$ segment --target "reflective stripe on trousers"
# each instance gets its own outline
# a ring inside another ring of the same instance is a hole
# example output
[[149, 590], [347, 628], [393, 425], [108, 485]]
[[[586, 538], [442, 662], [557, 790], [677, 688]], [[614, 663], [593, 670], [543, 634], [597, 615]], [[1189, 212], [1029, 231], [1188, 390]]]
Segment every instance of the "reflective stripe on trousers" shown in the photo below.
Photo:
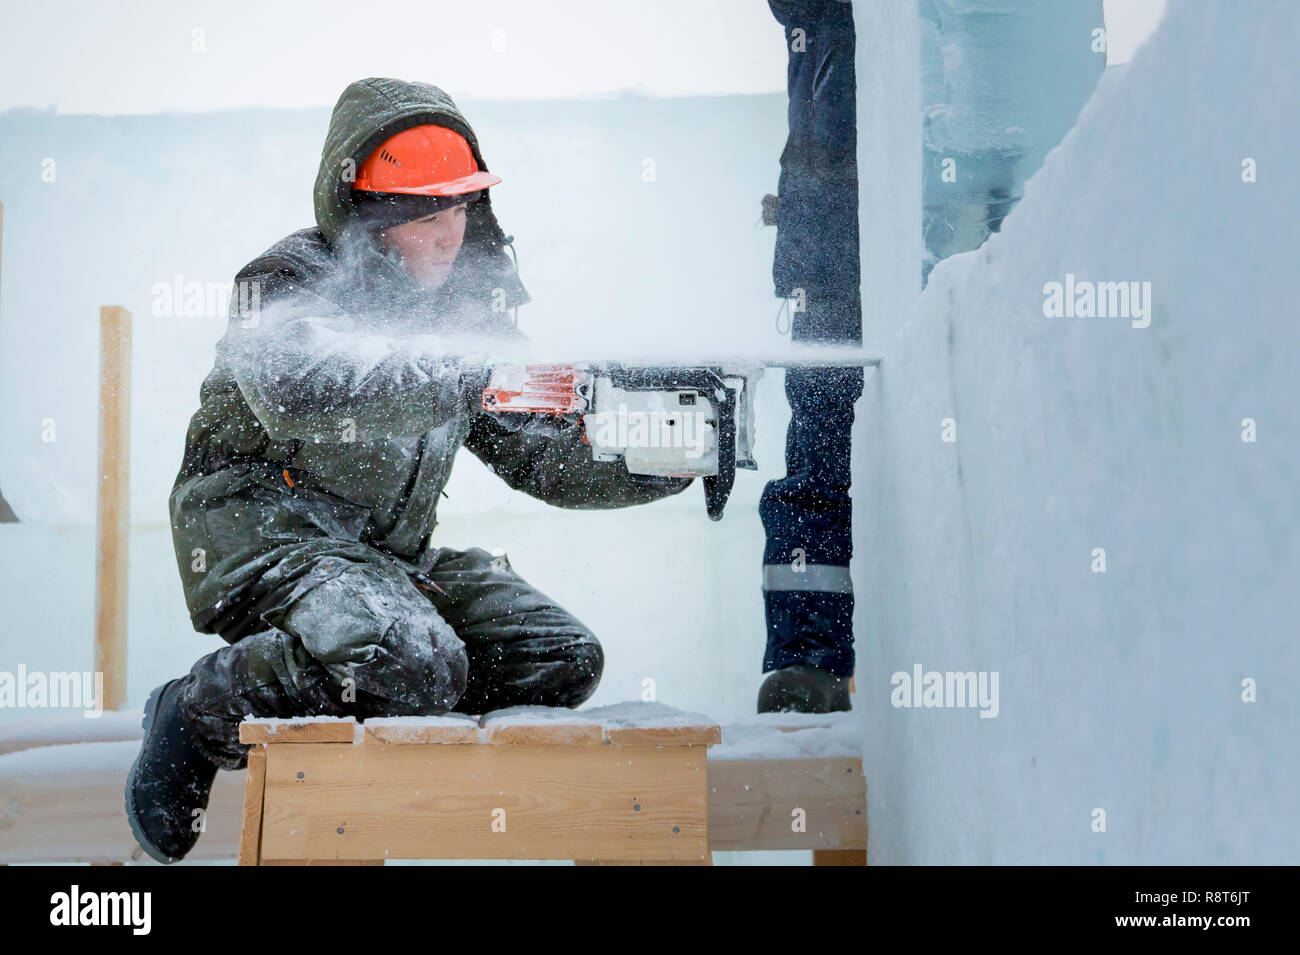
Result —
[[847, 594], [854, 593], [849, 567], [822, 565], [768, 564], [763, 566], [763, 591], [812, 591]]

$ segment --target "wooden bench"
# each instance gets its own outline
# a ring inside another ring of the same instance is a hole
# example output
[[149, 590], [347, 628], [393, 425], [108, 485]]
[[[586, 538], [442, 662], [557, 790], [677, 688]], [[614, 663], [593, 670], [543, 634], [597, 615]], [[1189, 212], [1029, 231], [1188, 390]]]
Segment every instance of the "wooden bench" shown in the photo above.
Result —
[[865, 865], [868, 839], [866, 784], [862, 763], [858, 714], [851, 712], [820, 715], [784, 713], [753, 717], [723, 726], [723, 744], [711, 749], [708, 761], [710, 838], [713, 851], [813, 850], [813, 865]]
[[[777, 713], [722, 725], [721, 744], [692, 744], [706, 758], [708, 847], [711, 851], [812, 850], [815, 864], [864, 864], [867, 841], [866, 789], [862, 771], [857, 713], [819, 717]], [[98, 721], [44, 718], [0, 729], [0, 862], [148, 861], [133, 841], [122, 808], [122, 784], [139, 745], [139, 711], [108, 715]], [[204, 823], [205, 832], [186, 861], [202, 862], [236, 858], [241, 841], [242, 805], [253, 772], [219, 772]], [[614, 744], [604, 744], [607, 729], [626, 746], [655, 737], [627, 732], [673, 729], [670, 709], [658, 704], [620, 704], [615, 707], [555, 711], [554, 715], [573, 723], [576, 717], [600, 723], [603, 751], [612, 752]], [[533, 733], [540, 717], [506, 713], [443, 728], [473, 735], [478, 746], [461, 746], [465, 751], [487, 749], [481, 738], [492, 724], [498, 734], [497, 750], [509, 736]], [[402, 720], [370, 720], [359, 728], [395, 747], [397, 735], [416, 740], [425, 730]], [[379, 751], [375, 743], [357, 742], [355, 721], [315, 720], [328, 726], [336, 748], [345, 736], [351, 750], [373, 755]], [[506, 840], [519, 835], [519, 797], [507, 802], [498, 783], [493, 808], [505, 809], [506, 832], [492, 834]], [[286, 724], [262, 720], [282, 740], [289, 739]], [[640, 804], [643, 812], [660, 811], [661, 797]], [[583, 804], [580, 792], [567, 794], [572, 808]], [[447, 858], [441, 848], [426, 858]], [[554, 763], [547, 761], [543, 770], [554, 773]], [[418, 786], [423, 800], [431, 790]], [[276, 746], [260, 744], [263, 754]], [[562, 859], [579, 855], [566, 849]], [[505, 858], [511, 851], [484, 858]]]
[[387, 859], [570, 859], [623, 864], [711, 864], [708, 831], [707, 747], [721, 741], [720, 726], [678, 711], [650, 726], [601, 721], [599, 709], [580, 716], [569, 710], [524, 707], [490, 714], [480, 721], [458, 716], [372, 720], [360, 725], [351, 719], [269, 721], [252, 719], [241, 724], [241, 742], [251, 744], [238, 864], [381, 864]]

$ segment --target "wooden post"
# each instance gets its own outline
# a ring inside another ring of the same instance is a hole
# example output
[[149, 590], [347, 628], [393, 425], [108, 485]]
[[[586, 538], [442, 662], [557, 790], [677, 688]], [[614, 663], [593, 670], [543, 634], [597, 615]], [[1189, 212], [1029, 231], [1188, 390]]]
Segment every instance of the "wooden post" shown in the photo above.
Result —
[[[2, 492], [0, 492], [0, 523], [4, 523], [17, 522], [17, 518], [10, 506], [4, 498]], [[3, 228], [3, 215], [4, 209], [3, 202], [0, 200], [0, 278], [2, 278]]]
[[120, 709], [126, 698], [126, 647], [129, 522], [129, 486], [131, 314], [121, 306], [105, 306], [100, 309], [100, 353], [98, 453], [98, 488], [96, 558], [96, 636], [94, 670], [104, 674], [103, 707], [109, 710]]

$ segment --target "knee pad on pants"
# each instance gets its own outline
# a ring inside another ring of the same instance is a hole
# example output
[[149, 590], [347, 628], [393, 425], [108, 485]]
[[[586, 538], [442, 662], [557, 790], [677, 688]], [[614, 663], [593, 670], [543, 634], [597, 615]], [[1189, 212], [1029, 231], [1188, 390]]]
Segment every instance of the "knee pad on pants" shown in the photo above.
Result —
[[466, 687], [468, 664], [464, 643], [399, 569], [381, 564], [359, 565], [312, 588], [296, 602], [283, 619], [282, 629], [297, 639], [308, 656], [326, 669], [344, 694], [350, 688], [388, 702], [391, 715], [418, 715], [446, 712], [457, 702]]

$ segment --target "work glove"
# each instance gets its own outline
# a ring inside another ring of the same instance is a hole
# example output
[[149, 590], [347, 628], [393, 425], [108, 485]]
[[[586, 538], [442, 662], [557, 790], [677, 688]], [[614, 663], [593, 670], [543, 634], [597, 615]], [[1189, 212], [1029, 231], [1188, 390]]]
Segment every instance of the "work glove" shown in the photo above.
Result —
[[[582, 428], [581, 413], [562, 414], [544, 411], [485, 411], [481, 411], [502, 429], [511, 433], [537, 434], [549, 437], [560, 437], [574, 427]], [[497, 365], [518, 365], [518, 359], [502, 358], [487, 358], [473, 372], [470, 381], [471, 393], [479, 404], [491, 381], [492, 369]]]
[[562, 415], [546, 412], [483, 412], [502, 428], [513, 433], [539, 434], [549, 437], [561, 437], [571, 428], [582, 427], [581, 416], [576, 414]]

